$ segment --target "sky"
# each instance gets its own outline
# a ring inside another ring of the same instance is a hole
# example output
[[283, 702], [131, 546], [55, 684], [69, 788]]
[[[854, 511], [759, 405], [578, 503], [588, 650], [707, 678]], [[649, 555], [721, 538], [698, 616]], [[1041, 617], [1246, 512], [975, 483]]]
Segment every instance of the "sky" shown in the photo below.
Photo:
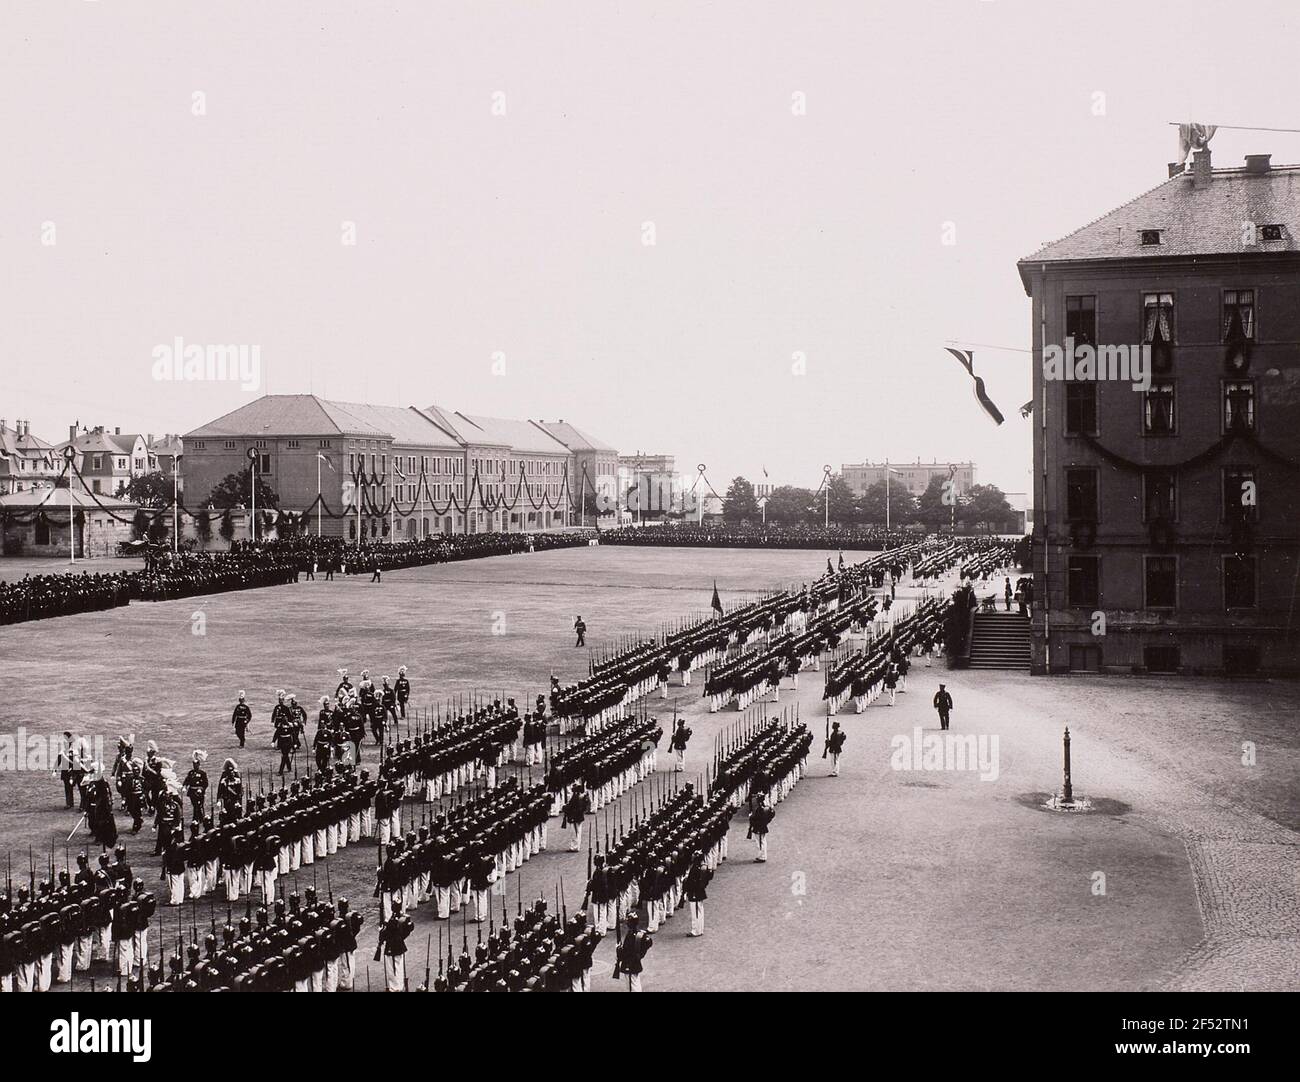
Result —
[[[733, 475], [816, 487], [826, 463], [973, 459], [978, 479], [1017, 493], [1030, 487], [1030, 425], [1016, 411], [1030, 396], [1030, 311], [1015, 261], [1161, 182], [1176, 154], [1176, 120], [1300, 129], [1293, 4], [959, 0], [897, 3], [619, 2], [158, 3], [115, 0], [6, 0], [0, 21], [0, 416], [54, 442], [75, 422], [153, 433], [188, 431], [268, 391], [422, 407], [434, 402], [470, 413], [570, 421], [625, 452], [672, 453], [688, 473], [702, 462], [719, 491]], [[260, 384], [155, 379], [155, 347], [175, 341], [258, 347]], [[1221, 129], [1211, 144], [1215, 165], [1239, 164], [1247, 152], [1300, 162], [1300, 135]], [[975, 402], [970, 379], [943, 347], [965, 344], [1007, 422], [996, 427]]]

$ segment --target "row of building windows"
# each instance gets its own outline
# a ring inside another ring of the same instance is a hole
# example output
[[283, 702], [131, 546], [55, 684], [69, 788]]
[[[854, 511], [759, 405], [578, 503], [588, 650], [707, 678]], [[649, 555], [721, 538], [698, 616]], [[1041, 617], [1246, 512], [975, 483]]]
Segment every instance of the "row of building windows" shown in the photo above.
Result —
[[[1141, 294], [1140, 318], [1141, 340], [1143, 344], [1174, 343], [1177, 335], [1175, 294], [1171, 292], [1145, 292]], [[1238, 341], [1254, 341], [1256, 337], [1256, 295], [1254, 289], [1223, 290], [1220, 342], [1227, 343]], [[1067, 295], [1065, 299], [1065, 334], [1079, 344], [1097, 345], [1096, 295]]]
[[[1177, 407], [1176, 382], [1172, 380], [1153, 380], [1148, 390], [1141, 393], [1140, 431], [1143, 436], [1174, 436], [1178, 434], [1179, 411]], [[1254, 432], [1256, 428], [1256, 394], [1254, 380], [1224, 380], [1221, 384], [1220, 434]], [[1066, 383], [1065, 434], [1069, 436], [1100, 436], [1097, 403], [1097, 383], [1090, 381], [1071, 381]]]
[[[1230, 466], [1221, 468], [1221, 522], [1258, 521], [1259, 497], [1255, 468], [1246, 466]], [[1066, 517], [1069, 522], [1096, 524], [1100, 521], [1099, 506], [1099, 474], [1095, 467], [1072, 467], [1065, 470]], [[1142, 521], [1147, 522], [1164, 520], [1172, 522], [1178, 518], [1178, 471], [1165, 468], [1149, 468], [1143, 472]]]
[[[1224, 555], [1221, 561], [1221, 598], [1224, 610], [1253, 609], [1257, 606], [1257, 576], [1256, 557], [1248, 555]], [[1175, 610], [1178, 606], [1178, 555], [1144, 555], [1143, 559], [1143, 608], [1153, 610]], [[1102, 604], [1101, 578], [1102, 556], [1070, 555], [1067, 560], [1066, 604], [1071, 607], [1096, 608]]]

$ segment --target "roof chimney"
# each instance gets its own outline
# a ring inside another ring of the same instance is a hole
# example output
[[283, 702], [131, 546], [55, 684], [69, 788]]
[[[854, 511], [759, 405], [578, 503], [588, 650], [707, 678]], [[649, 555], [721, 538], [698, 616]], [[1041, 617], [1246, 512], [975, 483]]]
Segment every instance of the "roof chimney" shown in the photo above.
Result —
[[1253, 154], [1245, 156], [1245, 165], [1247, 173], [1254, 174], [1261, 174], [1269, 172], [1271, 167], [1271, 154]]
[[114, 434], [119, 436], [121, 435], [121, 431], [120, 426], [116, 426], [114, 430]]
[[75, 423], [69, 424], [69, 435], [68, 437], [70, 442], [75, 440], [77, 435], [77, 427]]
[[1193, 187], [1202, 188], [1208, 187], [1211, 181], [1211, 151], [1207, 148], [1195, 152], [1193, 156], [1193, 165], [1192, 169], [1193, 179]]
[[1178, 162], [1168, 163], [1168, 177], [1172, 178], [1181, 174], [1184, 170], [1184, 163]]

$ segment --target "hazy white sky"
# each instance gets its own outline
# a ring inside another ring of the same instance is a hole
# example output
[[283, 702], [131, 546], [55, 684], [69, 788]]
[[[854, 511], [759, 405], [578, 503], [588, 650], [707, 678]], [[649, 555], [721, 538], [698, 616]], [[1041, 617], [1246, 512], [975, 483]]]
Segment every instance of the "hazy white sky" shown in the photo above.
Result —
[[[685, 468], [704, 461], [719, 488], [735, 473], [815, 486], [823, 464], [885, 458], [975, 459], [981, 479], [1015, 492], [1029, 486], [1029, 427], [1015, 411], [1031, 394], [1027, 355], [976, 347], [976, 369], [1008, 419], [999, 430], [981, 412], [946, 339], [1027, 348], [1030, 313], [1015, 260], [1161, 181], [1175, 152], [1174, 120], [1300, 128], [1294, 4], [1011, 0], [875, 3], [249, 3], [8, 0], [0, 10], [0, 415], [57, 441], [72, 420], [150, 432], [185, 431], [249, 399], [237, 385], [154, 382], [150, 352], [168, 341], [260, 345], [267, 390], [573, 421], [625, 451], [673, 452]], [[1300, 161], [1300, 135], [1220, 131], [1212, 145], [1216, 165], [1269, 151], [1277, 162]], [[343, 222], [355, 222], [356, 246], [341, 244]], [[944, 222], [955, 223], [956, 245], [941, 244]], [[806, 356], [806, 376], [791, 373], [795, 353]]]

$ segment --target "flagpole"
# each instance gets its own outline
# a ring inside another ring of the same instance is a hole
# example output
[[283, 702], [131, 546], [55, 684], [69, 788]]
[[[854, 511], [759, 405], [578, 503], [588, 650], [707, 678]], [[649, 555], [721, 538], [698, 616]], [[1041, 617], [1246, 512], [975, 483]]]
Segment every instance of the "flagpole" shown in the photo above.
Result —
[[318, 539], [320, 539], [322, 530], [322, 520], [321, 522], [322, 510], [321, 497], [322, 493], [321, 466], [322, 456], [318, 450], [317, 461], [318, 487], [317, 500], [318, 522]]

